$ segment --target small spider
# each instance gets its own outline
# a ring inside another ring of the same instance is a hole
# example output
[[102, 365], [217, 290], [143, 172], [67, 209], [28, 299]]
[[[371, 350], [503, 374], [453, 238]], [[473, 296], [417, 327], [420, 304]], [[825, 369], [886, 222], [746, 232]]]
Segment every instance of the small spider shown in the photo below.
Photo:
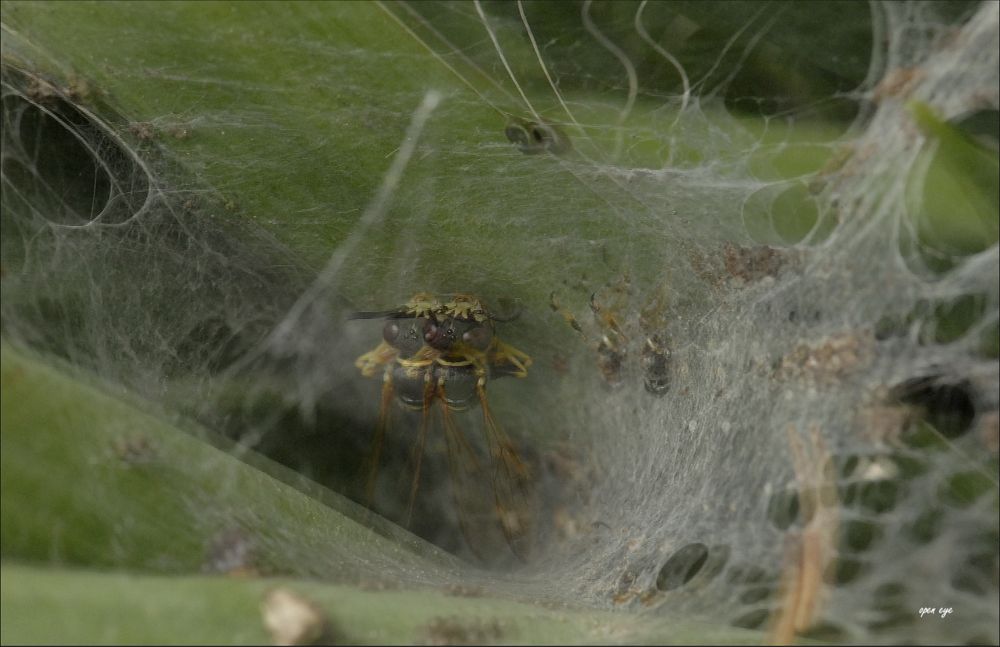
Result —
[[[591, 295], [590, 308], [599, 331], [596, 342], [588, 335], [574, 315], [560, 304], [554, 291], [550, 296], [550, 308], [564, 318], [596, 354], [598, 368], [605, 383], [614, 388], [621, 385], [632, 340], [625, 330], [627, 322], [624, 314], [633, 293], [627, 273], [614, 285], [608, 285]], [[670, 351], [667, 345], [664, 330], [666, 323], [663, 313], [666, 301], [661, 290], [641, 308], [638, 319], [639, 328], [643, 342], [638, 358], [643, 375], [645, 389], [651, 394], [661, 395], [670, 389]]]
[[644, 386], [647, 391], [655, 395], [663, 395], [670, 387], [670, 362], [671, 354], [666, 342], [665, 335], [663, 331], [666, 327], [664, 312], [666, 305], [665, 292], [661, 289], [654, 296], [640, 311], [639, 323], [645, 337], [640, 356], [640, 362], [644, 377]]

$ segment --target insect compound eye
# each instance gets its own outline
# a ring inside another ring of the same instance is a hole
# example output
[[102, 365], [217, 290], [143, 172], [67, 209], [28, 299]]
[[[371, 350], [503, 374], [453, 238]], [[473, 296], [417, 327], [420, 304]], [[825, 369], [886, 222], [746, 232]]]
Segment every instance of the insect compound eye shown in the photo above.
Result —
[[484, 325], [477, 325], [463, 333], [462, 341], [476, 349], [482, 351], [486, 350], [492, 341], [493, 334], [489, 327]]
[[386, 322], [383, 328], [383, 339], [388, 343], [394, 346], [399, 337], [400, 329], [398, 322], [391, 320]]
[[383, 336], [386, 341], [399, 351], [403, 357], [410, 357], [419, 351], [424, 344], [423, 333], [427, 320], [422, 318], [387, 320], [383, 330]]
[[454, 321], [449, 319], [439, 323], [429, 318], [424, 325], [423, 333], [424, 341], [433, 348], [440, 350], [448, 350], [455, 341]]
[[424, 339], [429, 343], [437, 335], [439, 327], [437, 323], [432, 319], [427, 319], [424, 324], [423, 333]]

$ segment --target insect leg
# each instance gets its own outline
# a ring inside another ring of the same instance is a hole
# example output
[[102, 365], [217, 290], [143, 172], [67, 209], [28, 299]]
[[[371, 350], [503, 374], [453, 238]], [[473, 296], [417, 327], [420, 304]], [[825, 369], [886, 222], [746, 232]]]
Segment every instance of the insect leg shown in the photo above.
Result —
[[509, 371], [504, 373], [517, 377], [526, 377], [528, 368], [533, 362], [531, 357], [516, 348], [497, 339], [495, 339], [490, 361], [494, 365], [507, 363], [513, 365], [515, 370]]
[[355, 362], [355, 366], [360, 369], [364, 377], [370, 377], [374, 376], [377, 369], [392, 361], [398, 354], [398, 350], [383, 340], [375, 349], [360, 356]]

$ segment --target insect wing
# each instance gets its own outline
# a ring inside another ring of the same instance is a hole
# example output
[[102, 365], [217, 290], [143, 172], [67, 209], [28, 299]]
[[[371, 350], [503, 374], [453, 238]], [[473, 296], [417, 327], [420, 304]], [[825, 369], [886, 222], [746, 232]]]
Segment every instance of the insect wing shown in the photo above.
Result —
[[480, 384], [477, 388], [479, 396], [491, 461], [491, 471], [494, 500], [497, 517], [505, 537], [513, 552], [520, 558], [525, 558], [530, 546], [531, 513], [530, 496], [530, 477], [527, 468], [510, 439], [497, 424], [492, 414], [484, 387]]
[[458, 428], [452, 411], [448, 408], [443, 387], [438, 387], [438, 401], [441, 411], [448, 456], [448, 462], [451, 479], [453, 501], [462, 533], [471, 550], [483, 561], [487, 561], [494, 548], [489, 545], [489, 537], [482, 532], [483, 520], [489, 518], [490, 512], [483, 504], [489, 501], [487, 492], [484, 486], [486, 482], [482, 464], [468, 440]]
[[409, 527], [411, 520], [419, 484], [422, 461], [428, 432], [435, 392], [433, 384], [429, 379], [425, 380], [421, 414], [421, 421], [417, 439], [412, 450], [410, 459], [412, 479], [405, 521], [405, 526]]
[[375, 488], [382, 448], [389, 424], [395, 390], [391, 373], [386, 373], [384, 378], [381, 397], [379, 416], [369, 456], [365, 464], [366, 478], [366, 498], [369, 509], [373, 504]]

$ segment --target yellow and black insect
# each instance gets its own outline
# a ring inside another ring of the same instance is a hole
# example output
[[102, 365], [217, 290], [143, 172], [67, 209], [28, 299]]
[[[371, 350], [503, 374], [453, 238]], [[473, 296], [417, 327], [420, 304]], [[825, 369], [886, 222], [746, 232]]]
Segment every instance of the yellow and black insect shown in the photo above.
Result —
[[[370, 504], [373, 498], [380, 456], [394, 401], [406, 408], [421, 412], [421, 421], [412, 456], [413, 473], [406, 520], [409, 525], [420, 478], [420, 467], [435, 405], [442, 418], [454, 494], [463, 531], [469, 537], [470, 514], [466, 514], [465, 495], [475, 490], [487, 478], [491, 479], [496, 517], [511, 548], [517, 553], [519, 540], [527, 534], [529, 523], [528, 489], [529, 473], [513, 443], [497, 424], [490, 409], [486, 389], [490, 381], [503, 376], [526, 377], [533, 360], [526, 354], [500, 340], [495, 331], [495, 324], [517, 317], [500, 318], [491, 313], [480, 299], [468, 294], [439, 296], [420, 292], [402, 307], [384, 311], [354, 313], [352, 319], [384, 319], [381, 343], [374, 349], [360, 356], [355, 363], [364, 377], [373, 377], [381, 373], [383, 381], [380, 410], [368, 468], [367, 495]], [[459, 430], [453, 413], [477, 405], [481, 408], [491, 464], [489, 471], [484, 470], [470, 443]]]

